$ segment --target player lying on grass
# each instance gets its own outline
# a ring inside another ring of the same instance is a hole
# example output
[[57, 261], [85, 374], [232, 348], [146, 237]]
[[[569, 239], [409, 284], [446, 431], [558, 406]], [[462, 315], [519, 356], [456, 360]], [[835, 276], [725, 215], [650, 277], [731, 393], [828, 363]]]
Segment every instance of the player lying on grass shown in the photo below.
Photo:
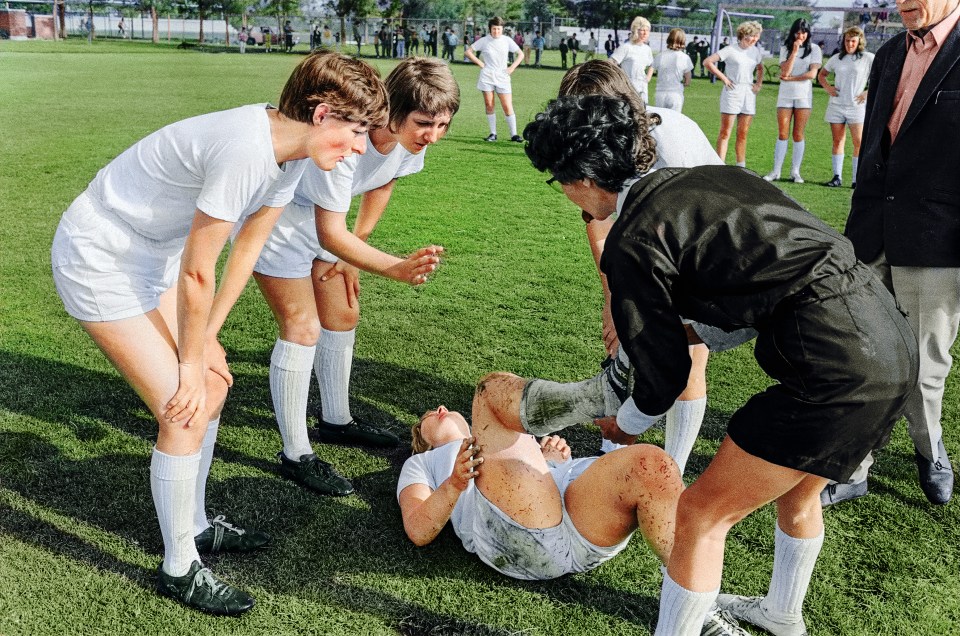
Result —
[[[662, 449], [642, 443], [609, 452], [601, 457], [573, 458], [564, 439], [551, 435], [539, 441], [527, 433], [521, 421], [525, 409], [568, 417], [584, 390], [572, 384], [564, 397], [536, 398], [529, 395], [530, 382], [512, 374], [494, 372], [479, 382], [472, 405], [472, 427], [461, 414], [441, 406], [424, 414], [413, 429], [413, 455], [404, 463], [396, 490], [408, 538], [419, 546], [431, 543], [449, 521], [464, 547], [498, 572], [517, 579], [543, 580], [593, 569], [623, 551], [636, 530], [664, 564], [672, 549], [676, 505], [683, 487], [676, 464]], [[713, 633], [725, 633], [730, 621], [716, 608], [705, 618]]]

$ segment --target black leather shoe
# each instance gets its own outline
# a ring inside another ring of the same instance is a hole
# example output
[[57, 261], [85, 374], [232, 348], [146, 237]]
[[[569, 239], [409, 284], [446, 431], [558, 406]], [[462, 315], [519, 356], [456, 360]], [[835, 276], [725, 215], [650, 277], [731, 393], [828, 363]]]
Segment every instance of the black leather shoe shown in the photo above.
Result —
[[510, 140], [511, 142], [522, 143], [524, 142], [523, 138], [519, 135], [513, 135]]
[[316, 426], [317, 436], [320, 441], [326, 443], [357, 445], [384, 448], [393, 448], [399, 444], [399, 437], [391, 432], [356, 419], [352, 420], [345, 425], [336, 425], [328, 423], [318, 417]]
[[938, 460], [932, 462], [915, 450], [915, 458], [918, 469], [920, 485], [927, 499], [932, 503], [938, 505], [946, 504], [951, 498], [953, 490], [954, 478], [951, 464], [946, 452], [942, 439], [938, 442]]
[[842, 187], [842, 181], [840, 175], [834, 175], [832, 179], [824, 184], [825, 186], [830, 187]]
[[224, 515], [219, 515], [211, 520], [211, 526], [195, 537], [195, 541], [198, 552], [202, 554], [214, 554], [222, 552], [249, 552], [266, 546], [270, 540], [270, 536], [260, 531], [242, 529], [226, 521]]
[[323, 495], [345, 496], [354, 492], [352, 484], [345, 478], [335, 471], [331, 465], [318, 459], [315, 454], [306, 454], [301, 456], [298, 461], [288, 459], [282, 452], [277, 455], [280, 461], [280, 474], [283, 476]]
[[495, 134], [489, 134], [484, 140], [484, 141], [489, 142], [496, 142], [497, 140], [497, 135]]
[[187, 606], [210, 614], [232, 616], [242, 614], [254, 606], [254, 599], [244, 592], [218, 580], [208, 568], [203, 568], [199, 561], [194, 561], [186, 576], [176, 577], [167, 574], [158, 567], [157, 592]]
[[865, 496], [868, 492], [867, 480], [853, 483], [842, 483], [828, 484], [821, 493], [820, 498], [822, 507], [856, 499]]

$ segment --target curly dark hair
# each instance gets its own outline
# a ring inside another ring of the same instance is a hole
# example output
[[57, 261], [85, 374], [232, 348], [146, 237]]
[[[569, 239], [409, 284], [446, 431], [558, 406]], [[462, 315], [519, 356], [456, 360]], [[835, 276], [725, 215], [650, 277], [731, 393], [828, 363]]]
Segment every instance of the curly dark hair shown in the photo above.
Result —
[[593, 180], [600, 188], [610, 192], [619, 192], [626, 181], [650, 169], [643, 157], [643, 145], [639, 143], [636, 117], [626, 100], [599, 95], [571, 95], [552, 100], [544, 111], [524, 128], [523, 137], [527, 142], [525, 150], [535, 168], [541, 171], [549, 171], [558, 182], [569, 183], [586, 178]]

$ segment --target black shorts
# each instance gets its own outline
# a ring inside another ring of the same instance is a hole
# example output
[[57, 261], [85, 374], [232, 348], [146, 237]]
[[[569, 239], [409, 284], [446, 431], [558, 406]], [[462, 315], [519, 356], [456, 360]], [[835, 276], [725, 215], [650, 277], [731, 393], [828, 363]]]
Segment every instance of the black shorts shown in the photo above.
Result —
[[780, 383], [753, 397], [731, 417], [728, 432], [732, 440], [745, 451], [766, 461], [842, 482], [847, 480], [869, 452], [884, 445], [917, 383], [919, 362], [916, 338], [891, 294], [864, 264], [859, 263], [845, 273], [818, 280], [793, 297], [779, 303], [769, 324], [760, 327], [754, 355], [763, 370]]

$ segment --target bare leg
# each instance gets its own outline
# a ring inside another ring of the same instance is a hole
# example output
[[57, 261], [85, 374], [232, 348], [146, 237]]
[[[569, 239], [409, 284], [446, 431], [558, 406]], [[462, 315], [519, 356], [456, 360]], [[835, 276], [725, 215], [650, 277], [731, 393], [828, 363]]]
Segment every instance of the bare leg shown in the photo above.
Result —
[[839, 124], [831, 123], [832, 142], [832, 154], [837, 155], [844, 154], [845, 136], [845, 124]]
[[746, 147], [748, 133], [753, 119], [753, 115], [737, 115], [737, 127], [735, 149], [736, 162], [740, 163], [745, 163]]
[[568, 511], [579, 532], [589, 541], [600, 546], [616, 545], [638, 528], [648, 544], [664, 563], [668, 562], [672, 548], [677, 503], [683, 488], [675, 463], [665, 452], [657, 447], [644, 443], [613, 451], [599, 458], [570, 485], [564, 495]]
[[716, 151], [722, 161], [726, 162], [726, 157], [729, 141], [733, 128], [734, 123], [736, 120], [736, 115], [720, 113], [720, 130], [718, 136], [716, 147]]
[[482, 450], [483, 466], [475, 484], [487, 499], [516, 522], [528, 528], [547, 528], [556, 526], [562, 520], [562, 505], [559, 491], [551, 475], [538, 443], [534, 437], [524, 432], [519, 419], [519, 404], [525, 380], [517, 376], [504, 373], [487, 375], [479, 384], [473, 402], [473, 433]]

